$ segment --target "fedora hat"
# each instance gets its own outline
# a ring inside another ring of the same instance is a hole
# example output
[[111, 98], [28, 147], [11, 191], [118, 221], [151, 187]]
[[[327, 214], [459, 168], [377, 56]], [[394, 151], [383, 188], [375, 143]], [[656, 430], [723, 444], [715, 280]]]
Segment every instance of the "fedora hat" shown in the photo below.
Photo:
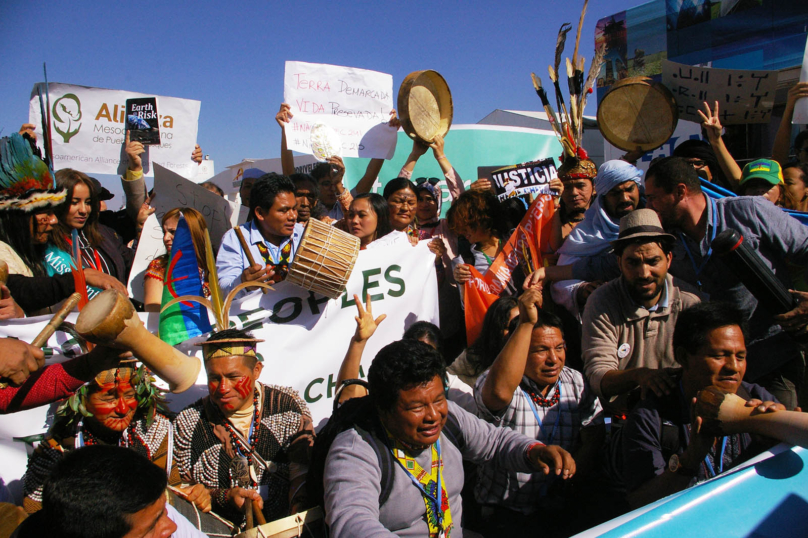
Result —
[[656, 237], [662, 239], [675, 240], [674, 236], [664, 231], [657, 213], [651, 209], [638, 209], [631, 212], [620, 219], [619, 228], [619, 234], [617, 240], [612, 242], [613, 245], [621, 242], [643, 237]]

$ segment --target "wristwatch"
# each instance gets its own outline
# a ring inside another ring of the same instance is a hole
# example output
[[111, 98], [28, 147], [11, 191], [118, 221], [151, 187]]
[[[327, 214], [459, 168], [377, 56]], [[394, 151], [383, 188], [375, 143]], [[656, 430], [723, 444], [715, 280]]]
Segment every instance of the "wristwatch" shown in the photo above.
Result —
[[680, 459], [678, 454], [673, 454], [669, 459], [668, 465], [668, 469], [671, 473], [678, 474], [685, 476], [696, 476], [698, 472], [698, 469], [693, 469], [685, 467], [682, 463]]

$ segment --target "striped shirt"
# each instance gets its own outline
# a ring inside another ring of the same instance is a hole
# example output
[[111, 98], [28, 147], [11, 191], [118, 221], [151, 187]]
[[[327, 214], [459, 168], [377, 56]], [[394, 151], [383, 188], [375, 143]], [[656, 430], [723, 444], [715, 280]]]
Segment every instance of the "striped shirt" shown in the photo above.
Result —
[[[524, 376], [509, 405], [495, 414], [487, 409], [482, 400], [482, 387], [490, 371], [483, 373], [478, 379], [475, 386], [475, 397], [481, 418], [498, 426], [509, 428], [546, 444], [558, 445], [571, 453], [578, 438], [580, 429], [592, 425], [602, 424], [603, 420], [600, 402], [591, 390], [580, 372], [564, 367], [557, 382], [560, 392], [558, 402], [549, 407], [542, 407], [531, 401], [527, 391], [538, 393], [539, 389], [533, 381]], [[520, 473], [498, 468], [494, 462], [479, 467], [478, 483], [475, 488], [475, 497], [480, 504], [498, 505], [527, 514], [535, 510], [540, 499], [545, 493], [550, 480], [542, 473]], [[555, 390], [555, 386], [548, 389], [548, 398]]]

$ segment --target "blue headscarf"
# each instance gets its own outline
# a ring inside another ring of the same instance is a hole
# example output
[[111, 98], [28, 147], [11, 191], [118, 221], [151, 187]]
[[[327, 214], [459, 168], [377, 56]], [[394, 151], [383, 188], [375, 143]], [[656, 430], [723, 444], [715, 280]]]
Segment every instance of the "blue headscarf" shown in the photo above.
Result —
[[568, 235], [558, 253], [577, 257], [594, 256], [611, 247], [610, 242], [618, 239], [619, 227], [619, 219], [613, 220], [606, 212], [601, 202], [603, 197], [615, 187], [628, 181], [634, 181], [638, 186], [642, 196], [644, 192], [643, 171], [622, 160], [612, 160], [605, 163], [601, 166], [594, 180], [597, 195], [596, 199], [586, 212], [584, 220]]

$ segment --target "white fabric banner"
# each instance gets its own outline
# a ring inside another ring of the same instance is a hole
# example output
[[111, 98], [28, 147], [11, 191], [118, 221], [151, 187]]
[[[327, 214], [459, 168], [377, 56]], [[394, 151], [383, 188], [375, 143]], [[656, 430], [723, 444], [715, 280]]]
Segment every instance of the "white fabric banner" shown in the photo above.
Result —
[[341, 143], [340, 157], [392, 158], [395, 150], [397, 130], [388, 126], [390, 112], [393, 108], [393, 82], [392, 75], [356, 68], [291, 61], [287, 61], [285, 65], [284, 86], [284, 101], [290, 105], [293, 117], [286, 129], [288, 149], [312, 154], [310, 133], [313, 126], [323, 124], [333, 129]]
[[[362, 378], [380, 348], [400, 338], [406, 329], [417, 320], [439, 324], [437, 283], [433, 256], [425, 242], [413, 247], [395, 242], [390, 245], [363, 251], [359, 255], [344, 295], [334, 301], [286, 282], [275, 285], [275, 290], [263, 296], [259, 291], [249, 295], [231, 309], [231, 319], [237, 326], [249, 328], [254, 336], [265, 341], [257, 346], [265, 364], [260, 381], [268, 384], [294, 387], [307, 402], [316, 426], [331, 414], [337, 374], [355, 330], [357, 310], [352, 298], [354, 294], [361, 295], [370, 294], [374, 316], [387, 315], [365, 349], [362, 364]], [[32, 410], [0, 417], [0, 476], [8, 483], [21, 477], [25, 469], [25, 445], [11, 439], [45, 432], [50, 421], [48, 405]], [[12, 336], [30, 342], [49, 320], [49, 316], [0, 322], [0, 338]], [[48, 342], [49, 364], [63, 361], [79, 352], [71, 336], [57, 331]], [[203, 368], [194, 387], [179, 395], [169, 395], [170, 407], [176, 412], [207, 394], [206, 376]], [[179, 345], [178, 349], [201, 357], [201, 347], [194, 345], [207, 338], [200, 337]], [[140, 316], [150, 331], [157, 333], [159, 314], [144, 314]], [[74, 323], [77, 316], [74, 312], [66, 319]]]
[[[126, 99], [155, 96], [134, 92], [96, 88], [51, 82], [49, 86], [54, 160], [54, 169], [73, 168], [88, 174], [123, 174], [128, 163], [124, 150], [126, 132], [125, 115]], [[186, 177], [194, 177], [198, 167], [191, 159], [197, 137], [200, 101], [170, 97], [156, 96], [161, 142], [161, 146], [146, 146], [146, 152], [142, 155], [144, 172], [148, 176], [153, 176], [152, 163], [158, 163]], [[34, 85], [29, 102], [29, 122], [36, 126], [37, 140], [41, 145], [43, 140], [39, 87], [45, 97], [44, 84]]]
[[165, 253], [161, 223], [166, 212], [179, 207], [189, 207], [197, 210], [204, 216], [210, 235], [213, 247], [216, 252], [224, 234], [233, 227], [244, 222], [248, 214], [248, 208], [228, 200], [181, 176], [155, 163], [154, 197], [150, 203], [156, 212], [148, 218], [141, 234], [128, 285], [130, 296], [143, 302], [143, 282], [146, 269], [151, 261]]

